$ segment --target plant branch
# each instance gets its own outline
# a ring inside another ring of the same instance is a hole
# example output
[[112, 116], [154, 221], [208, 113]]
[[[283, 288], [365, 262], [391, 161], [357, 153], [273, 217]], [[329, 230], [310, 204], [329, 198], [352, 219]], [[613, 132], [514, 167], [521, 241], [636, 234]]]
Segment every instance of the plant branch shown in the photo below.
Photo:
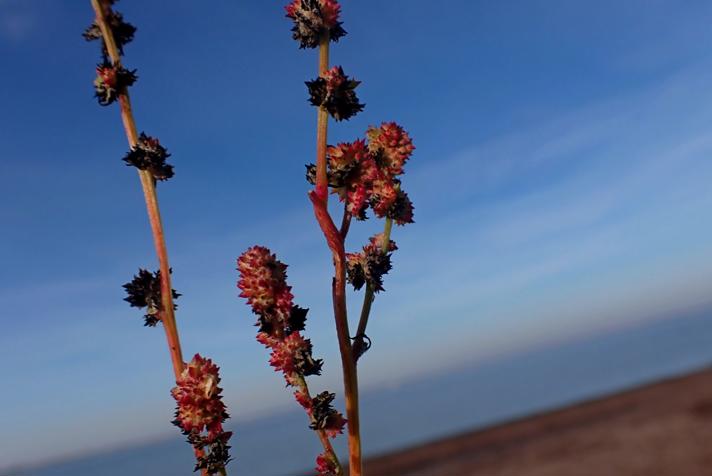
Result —
[[340, 228], [340, 232], [341, 238], [345, 241], [349, 231], [352, 217], [351, 213], [349, 213], [348, 208], [348, 203], [349, 202], [345, 201], [343, 218], [342, 219], [342, 223]]
[[[375, 298], [375, 293], [372, 285], [367, 284], [364, 296], [364, 298], [356, 335], [354, 339], [353, 349], [353, 355], [356, 362], [368, 348], [366, 333], [366, 329], [371, 310], [372, 304]], [[382, 253], [387, 253], [389, 245], [393, 222], [392, 218], [386, 218], [384, 229], [384, 236], [382, 248]]]
[[[156, 193], [155, 180], [148, 171], [138, 170], [139, 174], [159, 265], [161, 280], [161, 292], [162, 304], [161, 319], [166, 334], [176, 380], [180, 377], [184, 367], [179, 337], [175, 320], [170, 268], [158, 201]], [[120, 56], [112, 32], [107, 23], [101, 0], [90, 0], [96, 14], [96, 22], [102, 33], [107, 52], [113, 64], [117, 66], [121, 64]], [[128, 91], [123, 91], [120, 95], [119, 100], [122, 120], [130, 148], [136, 147], [138, 140], [138, 136], [129, 96]]]
[[[318, 110], [317, 125], [317, 149], [316, 192], [323, 198], [324, 202], [328, 202], [327, 156], [326, 158], [328, 126], [328, 113], [325, 107], [321, 106]], [[320, 77], [327, 72], [329, 65], [329, 44], [330, 40], [329, 33], [327, 32], [322, 35], [319, 48], [319, 63], [318, 68]]]
[[[156, 183], [154, 178], [148, 171], [138, 170], [147, 210], [155, 248], [159, 264], [161, 283], [161, 311], [160, 316], [165, 333], [176, 380], [180, 377], [185, 367], [175, 316], [173, 298], [173, 290], [171, 282], [171, 272], [156, 190]], [[100, 0], [91, 0], [92, 6], [95, 12], [96, 22], [101, 31], [106, 50], [113, 65], [121, 66], [121, 59], [113, 33], [107, 22], [105, 14], [105, 8]], [[124, 89], [119, 96], [121, 118], [130, 148], [134, 148], [138, 142], [138, 135], [128, 91]], [[195, 454], [199, 458], [204, 456], [203, 449], [194, 448]], [[204, 476], [209, 476], [205, 469], [200, 472]], [[220, 472], [223, 476], [227, 474], [224, 469]]]
[[[344, 241], [340, 230], [336, 226], [328, 211], [327, 153], [328, 113], [322, 105], [318, 110], [317, 133], [317, 143], [316, 188], [309, 195], [313, 205], [316, 218], [333, 255], [335, 274], [332, 285], [332, 296], [335, 321], [343, 370], [345, 402], [348, 425], [349, 459], [349, 476], [361, 476], [361, 446], [359, 424], [358, 379], [352, 351], [346, 306], [346, 271]], [[319, 49], [319, 74], [323, 75], [329, 68], [329, 36], [326, 32], [321, 39]]]
[[[315, 430], [316, 433], [324, 449], [325, 453], [334, 463], [337, 470], [337, 476], [343, 476], [343, 469], [330, 440], [325, 430]], [[311, 400], [312, 398], [306, 380], [302, 375], [298, 379], [298, 385], [301, 391]]]

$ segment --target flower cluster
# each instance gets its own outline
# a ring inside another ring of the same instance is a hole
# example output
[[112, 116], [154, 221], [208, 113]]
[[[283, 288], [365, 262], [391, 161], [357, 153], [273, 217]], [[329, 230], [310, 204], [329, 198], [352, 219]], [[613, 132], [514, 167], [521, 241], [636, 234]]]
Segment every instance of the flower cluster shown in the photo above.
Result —
[[[113, 35], [118, 51], [123, 56], [124, 46], [132, 41], [135, 33], [136, 29], [133, 25], [124, 21], [121, 14], [112, 10], [112, 6], [116, 0], [102, 0], [100, 3], [102, 8], [102, 12], [107, 24]], [[104, 59], [107, 59], [108, 53], [102, 38], [102, 33], [98, 24], [94, 22], [84, 31], [83, 36], [87, 41], [102, 40], [102, 52]]]
[[166, 148], [161, 145], [158, 139], [148, 136], [144, 133], [141, 133], [137, 143], [122, 160], [129, 166], [133, 166], [139, 169], [148, 171], [157, 180], [169, 180], [174, 174], [172, 165], [166, 163], [166, 159], [170, 156]]
[[312, 399], [302, 388], [294, 393], [296, 401], [306, 410], [311, 422], [309, 427], [314, 430], [323, 430], [329, 437], [333, 438], [342, 433], [347, 421], [333, 406], [334, 394], [327, 391], [324, 391]]
[[[246, 298], [248, 303], [259, 318], [260, 333], [264, 333], [272, 337], [278, 337], [281, 330], [288, 329], [287, 334], [292, 330], [303, 330], [303, 321], [301, 329], [292, 329], [289, 325], [289, 319], [293, 312], [293, 296], [291, 292], [291, 287], [286, 284], [286, 265], [278, 260], [266, 247], [254, 246], [243, 253], [238, 259], [237, 264], [241, 277], [238, 283], [238, 288], [242, 291], [240, 297]], [[303, 311], [304, 320], [307, 314]]]
[[317, 476], [337, 476], [339, 475], [337, 466], [333, 459], [328, 456], [324, 454], [320, 454], [316, 460], [317, 465], [315, 469], [317, 472]]
[[285, 7], [287, 17], [293, 21], [292, 36], [300, 44], [300, 48], [315, 48], [319, 46], [321, 38], [328, 34], [330, 40], [337, 41], [346, 34], [339, 19], [341, 7], [337, 0], [294, 0]]
[[[327, 148], [328, 182], [332, 188], [346, 204], [347, 211], [354, 217], [361, 220], [367, 219], [366, 212], [370, 205], [376, 217], [393, 219], [396, 224], [401, 225], [413, 222], [413, 206], [406, 192], [402, 191], [399, 176], [404, 173], [404, 165], [412, 154], [414, 147], [408, 133], [400, 126], [392, 122], [383, 124], [379, 127], [370, 127], [367, 132], [368, 142], [359, 139], [351, 143], [343, 143]], [[307, 165], [307, 179], [310, 183], [315, 184], [315, 165]]]
[[116, 101], [121, 94], [125, 93], [128, 87], [134, 84], [137, 79], [136, 70], [130, 71], [119, 65], [115, 66], [105, 60], [104, 62], [96, 66], [97, 76], [94, 82], [95, 90], [95, 95], [100, 105], [107, 106]]
[[209, 359], [204, 358], [197, 354], [186, 366], [171, 393], [177, 403], [174, 424], [180, 428], [187, 437], [190, 444], [204, 453], [197, 461], [196, 470], [204, 469], [210, 474], [216, 474], [223, 469], [230, 459], [228, 441], [233, 433], [224, 431], [223, 424], [229, 417], [221, 396], [222, 389], [218, 385], [220, 381], [219, 368]]
[[391, 268], [391, 253], [398, 249], [394, 241], [390, 240], [386, 244], [384, 234], [378, 234], [370, 238], [370, 242], [358, 253], [347, 253], [347, 278], [356, 290], [361, 289], [366, 283], [375, 292], [383, 291], [383, 277]]
[[277, 371], [281, 371], [289, 385], [298, 386], [300, 380], [309, 375], [320, 375], [322, 360], [313, 358], [311, 341], [303, 337], [300, 332], [304, 329], [308, 310], [294, 305], [291, 287], [287, 285], [286, 265], [278, 260], [266, 247], [254, 246], [243, 253], [238, 259], [237, 264], [240, 277], [238, 288], [242, 291], [240, 296], [246, 298], [253, 311], [258, 317], [257, 325], [259, 329], [257, 338], [259, 342], [271, 349], [270, 364]]
[[349, 119], [361, 111], [366, 106], [360, 103], [355, 91], [360, 82], [345, 75], [341, 66], [334, 66], [315, 80], [306, 82], [310, 96], [309, 100], [311, 104], [318, 107], [323, 106], [335, 120], [340, 121]]
[[240, 296], [246, 298], [253, 311], [258, 317], [257, 325], [259, 329], [257, 340], [271, 350], [270, 365], [277, 371], [282, 372], [288, 385], [299, 388], [293, 395], [310, 416], [312, 429], [326, 431], [329, 436], [334, 436], [342, 431], [345, 420], [331, 405], [334, 395], [326, 392], [312, 399], [306, 390], [305, 377], [320, 374], [323, 360], [313, 358], [311, 341], [303, 337], [300, 331], [304, 330], [307, 310], [293, 304], [291, 288], [287, 283], [287, 265], [279, 261], [269, 249], [259, 246], [254, 246], [243, 253], [237, 260], [237, 268], [240, 273], [238, 288], [242, 291]]
[[[128, 302], [131, 307], [143, 308], [147, 308], [146, 312], [144, 316], [145, 322], [144, 326], [153, 327], [161, 320], [162, 303], [160, 270], [153, 273], [144, 269], [139, 269], [139, 273], [133, 277], [132, 281], [123, 285], [128, 297], [123, 299]], [[172, 295], [175, 300], [181, 295], [172, 289]]]

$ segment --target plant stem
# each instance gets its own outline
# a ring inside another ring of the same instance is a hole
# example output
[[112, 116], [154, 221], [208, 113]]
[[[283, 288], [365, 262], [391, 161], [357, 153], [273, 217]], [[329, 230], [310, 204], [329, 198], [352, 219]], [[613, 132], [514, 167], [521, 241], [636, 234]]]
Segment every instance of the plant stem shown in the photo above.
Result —
[[[316, 188], [318, 194], [323, 196], [323, 201], [328, 202], [327, 156], [326, 158], [328, 126], [328, 113], [325, 107], [321, 106], [318, 110], [317, 125], [317, 155]], [[327, 32], [322, 35], [319, 48], [319, 62], [318, 69], [320, 77], [327, 72], [329, 65], [329, 46], [330, 40], [329, 33]]]
[[[148, 171], [138, 170], [139, 174], [159, 265], [161, 280], [161, 290], [162, 304], [161, 319], [166, 334], [176, 380], [180, 377], [184, 367], [179, 337], [175, 320], [170, 268], [158, 201], [156, 193], [155, 180]], [[106, 22], [104, 9], [101, 0], [90, 0], [96, 14], [96, 21], [101, 29], [106, 49], [113, 64], [118, 67], [121, 63], [120, 56], [111, 30]], [[129, 96], [128, 91], [123, 91], [119, 97], [121, 116], [130, 148], [137, 146], [138, 136]]]
[[[162, 307], [160, 315], [169, 348], [174, 374], [177, 381], [185, 368], [175, 317], [171, 279], [171, 272], [156, 190], [155, 178], [148, 171], [138, 170], [139, 177], [142, 187], [160, 270]], [[96, 15], [96, 22], [100, 29], [109, 58], [114, 66], [121, 66], [121, 58], [112, 32], [106, 21], [105, 8], [101, 0], [90, 0]], [[125, 90], [120, 94], [119, 99], [122, 121], [130, 148], [134, 148], [138, 142], [138, 135], [134, 117], [132, 111], [129, 93]], [[204, 457], [203, 449], [194, 448], [197, 458]], [[205, 469], [200, 472], [204, 476], [209, 476]], [[225, 469], [221, 474], [226, 475]]]
[[[346, 272], [344, 242], [341, 232], [336, 227], [328, 211], [328, 191], [326, 151], [327, 147], [328, 113], [324, 107], [320, 107], [318, 112], [317, 131], [317, 156], [316, 189], [309, 194], [317, 220], [324, 234], [333, 256], [335, 274], [332, 285], [332, 299], [344, 381], [345, 404], [348, 423], [349, 463], [349, 476], [362, 476], [361, 459], [361, 447], [359, 423], [358, 381], [355, 362], [352, 352], [346, 305]], [[319, 74], [323, 75], [329, 68], [329, 33], [322, 35], [319, 48]]]
[[[337, 470], [337, 476], [343, 476], [343, 470], [340, 462], [335, 452], [328, 436], [324, 430], [315, 430], [327, 456], [334, 462]], [[306, 381], [304, 377], [300, 376], [298, 380], [298, 384], [302, 392], [310, 399], [312, 398]]]
[[342, 223], [340, 229], [340, 234], [343, 240], [345, 241], [349, 231], [352, 217], [351, 213], [349, 213], [348, 208], [348, 202], [345, 201], [344, 210], [344, 214], [342, 219]]
[[[373, 287], [368, 283], [366, 288], [361, 312], [356, 335], [353, 346], [353, 354], [356, 362], [367, 349], [365, 341], [365, 335], [367, 325], [375, 295]], [[386, 218], [384, 229], [384, 238], [382, 248], [382, 253], [387, 253], [391, 235], [393, 222], [392, 218]]]

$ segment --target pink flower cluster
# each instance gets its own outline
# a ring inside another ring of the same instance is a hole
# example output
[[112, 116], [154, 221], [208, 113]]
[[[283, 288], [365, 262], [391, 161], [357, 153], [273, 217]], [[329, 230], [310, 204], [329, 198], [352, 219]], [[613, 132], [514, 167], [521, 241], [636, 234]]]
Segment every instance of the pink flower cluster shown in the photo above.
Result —
[[407, 194], [401, 190], [399, 176], [404, 173], [404, 166], [415, 148], [407, 132], [395, 122], [384, 123], [379, 127], [370, 127], [367, 132], [367, 141], [359, 139], [351, 143], [341, 143], [336, 146], [330, 146], [327, 151], [330, 185], [345, 203], [349, 213], [358, 219], [365, 219], [369, 205], [378, 218], [390, 217], [398, 224], [402, 225], [413, 222], [413, 206]]
[[176, 418], [176, 424], [187, 434], [199, 434], [207, 430], [207, 442], [213, 441], [223, 433], [223, 421], [229, 417], [220, 394], [222, 390], [218, 385], [220, 381], [218, 366], [208, 359], [196, 354], [186, 366], [171, 393], [177, 403]]
[[285, 328], [293, 307], [293, 296], [291, 292], [291, 287], [286, 284], [286, 273], [287, 265], [277, 260], [275, 255], [271, 253], [269, 249], [259, 246], [254, 246], [243, 253], [238, 259], [237, 264], [241, 277], [238, 283], [238, 288], [242, 291], [240, 297], [245, 297], [255, 313], [271, 325], [272, 329], [266, 333], [271, 334], [279, 332], [280, 328]]
[[324, 454], [320, 454], [315, 461], [317, 465], [315, 469], [318, 476], [338, 476], [338, 470], [335, 462], [331, 458]]
[[296, 387], [295, 398], [309, 415], [312, 429], [325, 431], [329, 437], [334, 437], [342, 431], [346, 421], [341, 414], [331, 406], [335, 395], [325, 391], [312, 399], [308, 392], [304, 377], [320, 374], [322, 361], [313, 357], [311, 342], [299, 333], [304, 330], [307, 310], [294, 305], [291, 287], [287, 285], [287, 266], [276, 258], [268, 248], [255, 246], [246, 251], [238, 258], [237, 264], [240, 277], [237, 287], [242, 290], [241, 296], [246, 298], [254, 313], [258, 315], [258, 325], [260, 329], [257, 335], [257, 340], [271, 350], [270, 365], [283, 374], [288, 385]]
[[292, 36], [299, 44], [301, 48], [317, 48], [322, 38], [327, 34], [331, 41], [337, 41], [346, 34], [339, 20], [342, 6], [335, 0], [294, 0], [285, 7], [286, 16], [293, 21]]
[[224, 468], [231, 459], [229, 453], [230, 447], [228, 443], [232, 433], [223, 430], [223, 422], [229, 417], [221, 396], [222, 389], [218, 385], [220, 381], [219, 368], [210, 360], [196, 354], [184, 369], [171, 393], [177, 404], [174, 424], [180, 428], [187, 437], [187, 441], [195, 448], [197, 460], [195, 470], [203, 470], [209, 475], [223, 474]]
[[[335, 0], [318, 0], [318, 4], [323, 23], [326, 28], [333, 28], [339, 21], [341, 10], [340, 4]], [[310, 6], [303, 5], [302, 0], [294, 0], [285, 7], [286, 12], [288, 17], [294, 20], [300, 11]]]
[[296, 386], [306, 376], [320, 374], [322, 361], [313, 358], [311, 342], [300, 334], [304, 327], [307, 311], [294, 305], [291, 290], [286, 281], [286, 265], [280, 261], [266, 247], [254, 246], [241, 255], [237, 262], [240, 278], [237, 287], [243, 291], [240, 296], [246, 298], [254, 313], [258, 315], [258, 325], [260, 329], [257, 336], [259, 342], [271, 349], [270, 364], [277, 371], [281, 371], [289, 385]]

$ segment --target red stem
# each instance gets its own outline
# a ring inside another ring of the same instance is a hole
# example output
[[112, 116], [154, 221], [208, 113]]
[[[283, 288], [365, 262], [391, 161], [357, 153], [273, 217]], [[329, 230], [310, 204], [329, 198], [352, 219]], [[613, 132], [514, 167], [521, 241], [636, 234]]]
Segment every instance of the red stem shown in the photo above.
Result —
[[[328, 113], [324, 107], [320, 107], [318, 112], [317, 133], [317, 155], [316, 188], [309, 193], [316, 218], [333, 255], [335, 273], [332, 285], [332, 296], [337, 334], [342, 364], [346, 410], [348, 425], [349, 459], [349, 476], [362, 476], [358, 391], [358, 381], [355, 362], [352, 352], [346, 305], [346, 264], [344, 246], [344, 237], [333, 221], [328, 211], [327, 156], [326, 158], [328, 123]], [[322, 76], [329, 68], [329, 37], [326, 33], [321, 39], [319, 50], [319, 72]]]

